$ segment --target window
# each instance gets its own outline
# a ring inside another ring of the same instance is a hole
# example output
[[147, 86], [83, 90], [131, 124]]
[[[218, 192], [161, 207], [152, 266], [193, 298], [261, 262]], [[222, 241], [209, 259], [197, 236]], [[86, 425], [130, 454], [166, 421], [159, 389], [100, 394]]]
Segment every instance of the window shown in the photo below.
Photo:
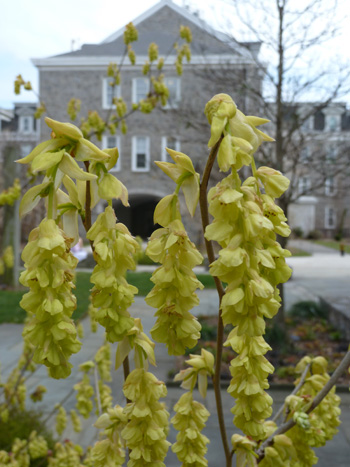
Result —
[[112, 108], [113, 104], [113, 99], [116, 97], [120, 97], [120, 86], [111, 86], [110, 82], [111, 83], [113, 82], [113, 78], [108, 77], [103, 79], [102, 100], [102, 106], [104, 109], [108, 109]]
[[302, 130], [307, 131], [309, 131], [311, 127], [311, 123], [310, 118], [306, 118], [302, 123], [301, 126]]
[[141, 77], [142, 78], [134, 78], [132, 82], [132, 101], [133, 103], [137, 103], [141, 100], [145, 99], [148, 95], [150, 86], [149, 80], [150, 79]]
[[330, 145], [327, 150], [327, 154], [326, 156], [327, 162], [332, 163], [333, 163], [336, 161], [337, 155], [337, 149], [335, 145]]
[[326, 179], [325, 184], [325, 193], [327, 196], [331, 196], [335, 194], [336, 190], [336, 187], [334, 177], [330, 177]]
[[308, 162], [310, 158], [310, 148], [307, 146], [301, 149], [300, 155], [300, 159], [301, 163], [305, 163], [304, 164]]
[[333, 132], [338, 130], [339, 125], [338, 118], [335, 116], [329, 115], [331, 116], [327, 116], [327, 130]]
[[34, 127], [33, 120], [33, 116], [20, 116], [19, 119], [19, 132], [22, 133], [26, 134], [33, 133], [34, 129], [32, 128]]
[[319, 131], [323, 131], [325, 126], [325, 116], [323, 112], [321, 111], [317, 111], [314, 115], [314, 130]]
[[307, 194], [307, 193], [310, 189], [311, 184], [310, 183], [310, 178], [305, 176], [303, 176], [299, 178], [298, 185], [298, 191], [300, 195], [302, 195]]
[[180, 147], [180, 142], [177, 138], [171, 137], [162, 137], [161, 158], [161, 160], [166, 162], [170, 160], [170, 157], [166, 150], [166, 148], [172, 149], [179, 152], [181, 150]]
[[132, 140], [132, 170], [137, 171], [144, 172], [149, 171], [150, 167], [150, 146], [149, 137], [145, 136], [135, 136]]
[[29, 155], [32, 150], [32, 145], [30, 144], [24, 144], [20, 146], [20, 150], [21, 156], [22, 158], [27, 156], [28, 155]]
[[117, 161], [117, 162], [113, 168], [111, 168], [111, 171], [118, 171], [121, 169], [121, 165], [120, 144], [120, 140], [119, 136], [113, 135], [103, 135], [102, 144], [102, 149], [113, 148], [117, 147], [119, 151], [119, 157]]
[[326, 206], [325, 209], [325, 228], [330, 229], [335, 229], [336, 225], [336, 212], [334, 208], [332, 207]]
[[166, 108], [177, 108], [181, 97], [181, 81], [179, 78], [175, 77], [165, 77], [164, 82], [167, 87], [169, 91], [169, 96], [167, 102], [167, 104], [163, 107]]

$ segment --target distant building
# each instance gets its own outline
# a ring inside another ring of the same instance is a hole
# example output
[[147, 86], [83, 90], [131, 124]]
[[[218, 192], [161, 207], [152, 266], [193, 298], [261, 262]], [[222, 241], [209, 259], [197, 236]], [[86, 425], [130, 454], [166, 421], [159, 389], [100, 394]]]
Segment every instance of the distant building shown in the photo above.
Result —
[[[338, 234], [341, 229], [346, 236], [350, 236], [350, 113], [344, 102], [334, 102], [324, 105], [315, 102], [298, 104], [290, 113], [287, 125], [292, 123], [294, 117], [300, 118], [300, 131], [298, 136], [299, 140], [295, 142], [296, 154], [291, 155], [291, 170], [287, 174], [291, 178], [293, 198], [297, 201], [291, 205], [288, 214], [289, 222], [292, 228], [300, 227], [306, 236], [311, 232], [318, 231], [324, 236], [331, 237]], [[293, 170], [294, 163], [297, 157], [297, 167]]]
[[27, 155], [39, 141], [39, 122], [33, 117], [36, 110], [36, 103], [16, 103], [13, 109], [0, 109], [0, 161], [2, 162], [6, 149], [15, 148], [17, 158]]
[[[163, 0], [133, 21], [139, 32], [139, 40], [132, 44], [137, 56], [136, 66], [130, 66], [128, 59], [124, 60], [121, 75], [121, 84], [116, 90], [116, 96], [121, 94], [127, 103], [128, 107], [146, 97], [149, 91], [150, 81], [142, 75], [142, 67], [147, 57], [149, 43], [156, 42], [159, 47], [159, 56], [165, 57], [164, 75], [170, 94], [168, 104], [149, 115], [137, 113], [130, 116], [127, 121], [129, 130], [127, 134], [105, 135], [101, 147], [118, 147], [121, 155], [115, 170], [128, 188], [131, 208], [126, 209], [118, 205], [117, 215], [133, 232], [147, 238], [153, 230], [153, 211], [158, 200], [173, 191], [174, 185], [153, 162], [167, 159], [166, 146], [184, 152], [192, 157], [197, 170], [201, 171], [208, 153], [207, 144], [211, 132], [203, 114], [205, 104], [215, 93], [226, 92], [235, 97], [241, 108], [250, 108], [249, 98], [245, 90], [238, 94], [238, 79], [250, 80], [251, 84], [259, 88], [262, 82], [256, 64], [246, 47], [213, 30], [192, 14], [168, 0]], [[107, 117], [111, 107], [113, 97], [106, 71], [110, 62], [120, 63], [125, 50], [122, 28], [98, 44], [86, 44], [76, 51], [48, 58], [32, 60], [40, 72], [40, 95], [51, 117], [63, 121], [67, 121], [66, 104], [73, 97], [80, 99], [82, 103], [81, 116], [86, 115], [89, 110], [97, 110], [102, 117]], [[171, 46], [178, 37], [180, 25], [190, 26], [193, 35], [191, 63], [185, 65], [183, 74], [180, 78], [176, 73], [174, 62], [175, 53]], [[223, 65], [232, 70], [232, 79], [219, 85], [209, 81], [206, 71]], [[40, 139], [46, 139], [50, 133], [44, 123], [41, 127]], [[206, 131], [194, 129], [194, 120], [203, 122]], [[253, 42], [250, 46], [252, 53], [257, 54], [260, 45]], [[199, 230], [199, 225], [197, 231], [193, 233], [195, 241]]]

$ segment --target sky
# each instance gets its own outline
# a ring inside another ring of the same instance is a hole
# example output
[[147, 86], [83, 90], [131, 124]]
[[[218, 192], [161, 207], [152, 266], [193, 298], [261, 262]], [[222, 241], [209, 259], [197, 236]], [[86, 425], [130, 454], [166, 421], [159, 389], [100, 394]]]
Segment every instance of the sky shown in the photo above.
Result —
[[[52, 3], [45, 0], [18, 0], [14, 1], [2, 0], [1, 4], [0, 27], [0, 108], [11, 108], [16, 101], [37, 101], [35, 94], [28, 92], [17, 97], [13, 92], [13, 82], [17, 74], [22, 74], [23, 78], [32, 82], [34, 88], [38, 89], [37, 71], [30, 61], [31, 58], [42, 58], [67, 52], [80, 46], [85, 43], [98, 43], [156, 4], [159, 0], [62, 0]], [[214, 11], [223, 17], [227, 16], [227, 0], [221, 0], [219, 8], [216, 0], [174, 0], [178, 4], [189, 3], [194, 8], [201, 12], [202, 18], [217, 28], [220, 24], [227, 29], [223, 22], [212, 23], [214, 16]], [[350, 29], [345, 22], [336, 46], [338, 53], [350, 60]], [[339, 22], [344, 19], [348, 9], [350, 14], [350, 7], [349, 0], [340, 0], [344, 5], [340, 11]]]

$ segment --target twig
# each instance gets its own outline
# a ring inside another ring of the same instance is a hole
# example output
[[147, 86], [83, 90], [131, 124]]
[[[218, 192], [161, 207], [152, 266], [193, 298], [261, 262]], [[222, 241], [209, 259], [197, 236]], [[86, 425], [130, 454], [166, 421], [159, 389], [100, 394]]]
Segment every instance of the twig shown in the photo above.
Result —
[[[225, 454], [227, 467], [232, 466], [232, 455], [228, 443], [223, 413], [220, 383], [222, 353], [224, 329], [220, 307], [222, 298], [225, 293], [221, 282], [218, 277], [214, 277], [215, 284], [218, 292], [219, 298], [218, 328], [217, 331], [217, 349], [215, 367], [215, 372], [213, 379], [218, 418], [221, 436]], [[202, 181], [200, 187], [200, 197], [199, 201], [200, 205], [202, 222], [203, 234], [205, 233], [205, 229], [209, 224], [209, 217], [207, 199], [207, 191], [208, 183], [213, 165], [216, 158], [219, 147], [223, 138], [222, 135], [216, 144], [215, 144], [210, 153], [203, 175]], [[215, 256], [212, 242], [207, 240], [204, 236], [209, 263], [210, 264], [215, 260]]]
[[[298, 384], [291, 393], [290, 396], [293, 395], [294, 395], [300, 390], [304, 383], [308, 372], [311, 366], [311, 361], [306, 367], [304, 370], [304, 371], [301, 376]], [[282, 413], [285, 406], [285, 402], [284, 402], [272, 420], [274, 422], [279, 418]]]
[[[344, 358], [336, 369], [331, 377], [319, 393], [318, 393], [305, 411], [307, 414], [313, 411], [322, 401], [327, 395], [336, 383], [339, 378], [350, 365], [350, 351], [348, 351]], [[264, 457], [266, 447], [271, 446], [274, 442], [274, 437], [280, 434], [282, 434], [288, 431], [295, 426], [296, 422], [292, 419], [291, 419], [284, 423], [264, 442], [256, 452], [258, 456], [257, 464], [258, 462], [259, 464]]]
[[102, 409], [101, 404], [99, 387], [98, 382], [98, 377], [97, 368], [95, 364], [94, 371], [94, 376], [96, 395], [97, 404], [99, 415], [103, 414], [102, 413]]

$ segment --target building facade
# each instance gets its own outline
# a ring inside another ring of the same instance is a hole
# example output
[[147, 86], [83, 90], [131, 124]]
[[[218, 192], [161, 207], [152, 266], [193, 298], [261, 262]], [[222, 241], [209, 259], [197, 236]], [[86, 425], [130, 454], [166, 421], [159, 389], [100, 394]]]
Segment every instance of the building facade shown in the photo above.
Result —
[[[153, 163], [158, 160], [167, 160], [166, 146], [181, 151], [191, 156], [198, 171], [203, 169], [208, 154], [207, 143], [211, 134], [203, 112], [206, 102], [215, 94], [222, 92], [229, 93], [238, 101], [238, 105], [246, 111], [250, 106], [249, 97], [243, 90], [237, 95], [238, 80], [248, 79], [256, 86], [262, 86], [255, 62], [246, 47], [229, 41], [227, 37], [212, 30], [195, 16], [168, 0], [163, 0], [132, 22], [138, 28], [139, 40], [132, 45], [136, 55], [136, 65], [132, 66], [127, 58], [122, 65], [120, 86], [114, 89], [110, 86], [106, 71], [111, 61], [120, 65], [125, 49], [123, 38], [124, 27], [99, 44], [85, 44], [79, 50], [58, 56], [32, 60], [39, 70], [40, 88], [40, 98], [45, 103], [49, 116], [59, 121], [67, 121], [66, 103], [73, 97], [81, 100], [81, 116], [87, 115], [89, 111], [96, 110], [106, 120], [114, 98], [122, 96], [129, 108], [147, 96], [150, 86], [149, 79], [142, 74], [142, 67], [147, 57], [149, 44], [155, 42], [159, 48], [159, 56], [164, 57], [164, 68], [165, 82], [170, 92], [170, 96], [167, 105], [156, 109], [149, 116], [136, 111], [127, 120], [128, 131], [125, 135], [117, 131], [116, 135], [104, 134], [101, 144], [101, 148], [118, 146], [120, 157], [115, 169], [117, 175], [128, 188], [130, 208], [126, 209], [117, 205], [117, 217], [127, 224], [132, 233], [147, 237], [153, 230], [153, 211], [158, 200], [173, 191], [172, 181]], [[177, 75], [174, 63], [176, 54], [172, 46], [178, 40], [180, 25], [190, 27], [193, 38], [191, 45], [192, 59], [184, 67], [182, 76]], [[207, 79], [210, 70], [220, 65], [232, 70], [232, 79], [219, 85]], [[40, 136], [41, 140], [47, 139], [49, 132], [46, 126], [42, 123]], [[259, 44], [250, 44], [252, 53], [257, 54]], [[195, 242], [198, 232], [193, 232]]]

